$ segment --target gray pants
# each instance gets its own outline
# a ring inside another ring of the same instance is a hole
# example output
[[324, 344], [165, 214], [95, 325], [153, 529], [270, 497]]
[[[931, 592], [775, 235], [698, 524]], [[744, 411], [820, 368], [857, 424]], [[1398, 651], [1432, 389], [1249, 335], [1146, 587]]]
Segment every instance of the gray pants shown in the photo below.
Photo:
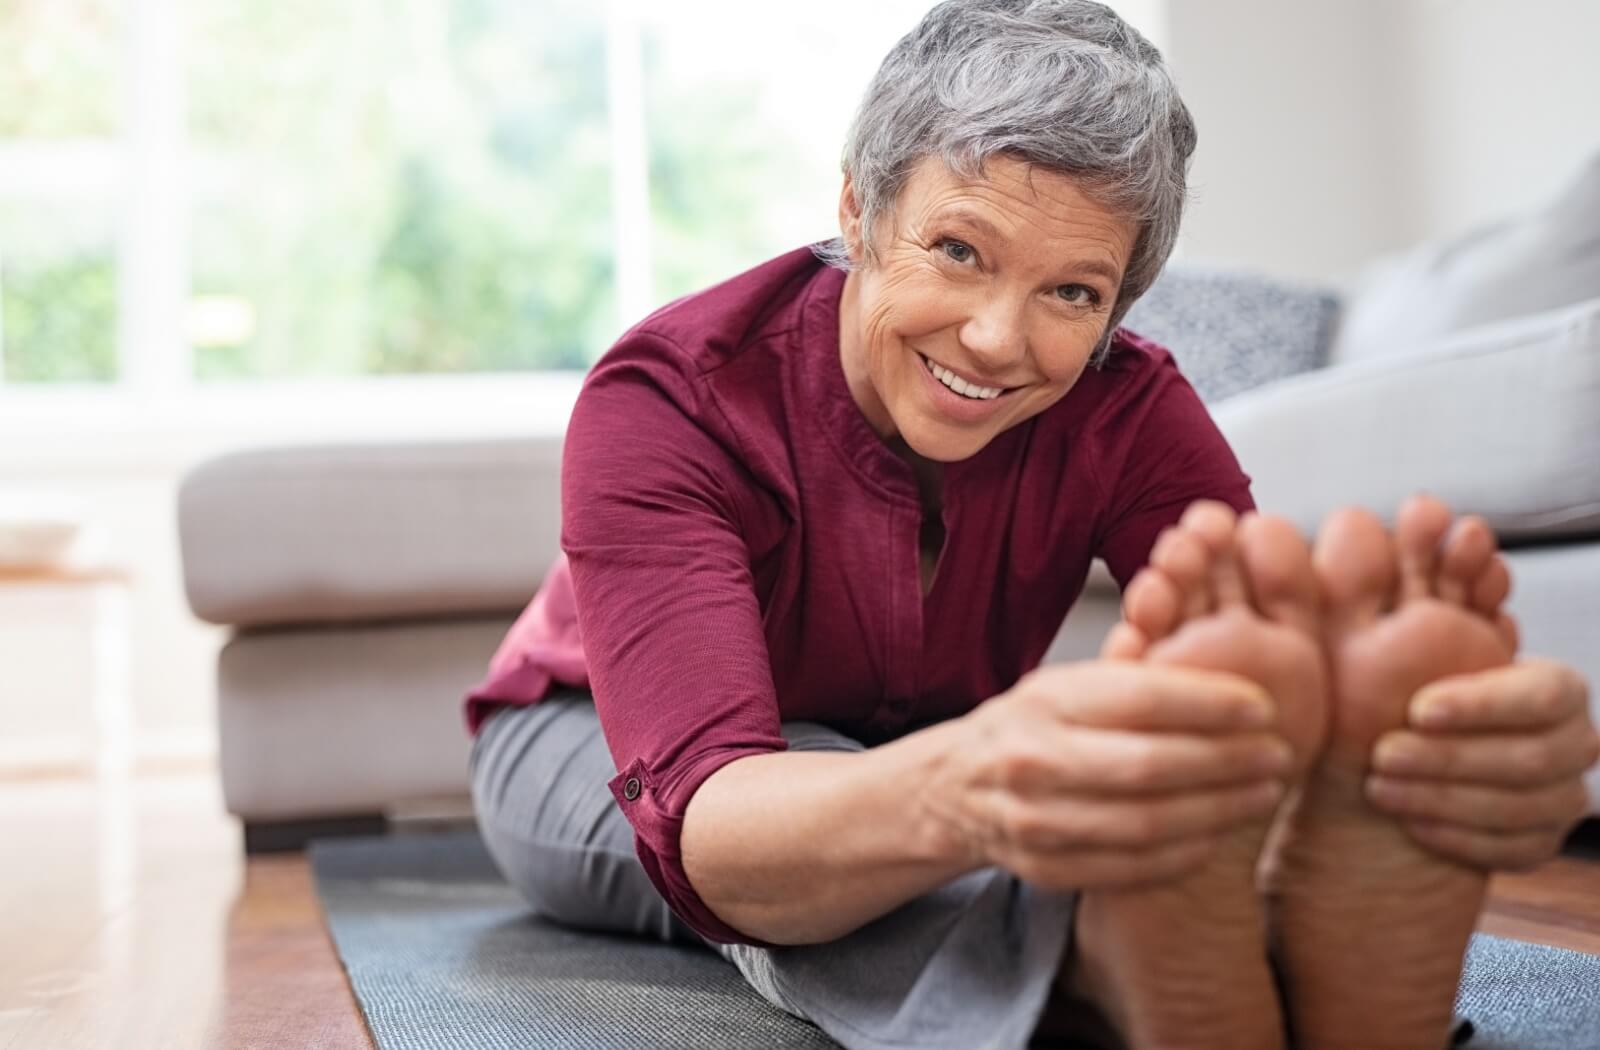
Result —
[[[486, 846], [507, 879], [539, 915], [564, 925], [712, 948], [738, 968], [750, 985], [772, 1005], [813, 1022], [846, 1047], [873, 1050], [917, 1047], [977, 1050], [1025, 1047], [1042, 1011], [1070, 936], [1074, 897], [1038, 890], [995, 868], [969, 873], [830, 943], [772, 949], [709, 943], [676, 918], [651, 885], [634, 851], [633, 832], [606, 786], [616, 773], [589, 694], [567, 690], [531, 707], [502, 709], [485, 722], [473, 746], [471, 779], [478, 821]], [[791, 750], [863, 751], [862, 744], [821, 724], [794, 722], [781, 726]]]

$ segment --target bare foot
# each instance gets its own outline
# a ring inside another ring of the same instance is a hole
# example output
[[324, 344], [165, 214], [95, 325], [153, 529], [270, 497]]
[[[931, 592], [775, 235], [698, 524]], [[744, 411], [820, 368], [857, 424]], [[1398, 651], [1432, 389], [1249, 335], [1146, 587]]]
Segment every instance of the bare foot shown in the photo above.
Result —
[[[1077, 942], [1085, 970], [1078, 978], [1126, 1044], [1134, 1047], [1254, 1049], [1284, 1046], [1284, 1025], [1268, 958], [1265, 919], [1255, 882], [1256, 863], [1273, 817], [1269, 814], [1225, 837], [1211, 863], [1188, 878], [1147, 888], [1086, 894], [1079, 904]], [[1230, 508], [1206, 502], [1189, 509], [1180, 525], [1162, 536], [1145, 571], [1129, 586], [1124, 622], [1108, 638], [1104, 656], [1235, 672], [1260, 683], [1279, 705], [1278, 733], [1288, 743], [1295, 775], [1310, 767], [1325, 729], [1324, 671], [1315, 632], [1317, 589], [1306, 544], [1287, 522], [1253, 515], [1237, 524]]]
[[1363, 511], [1342, 511], [1327, 520], [1315, 545], [1314, 564], [1323, 590], [1326, 648], [1332, 683], [1332, 719], [1328, 746], [1301, 793], [1288, 807], [1279, 851], [1266, 875], [1275, 945], [1296, 1045], [1312, 1050], [1437, 1050], [1446, 1047], [1464, 952], [1482, 904], [1487, 875], [1434, 857], [1410, 841], [1398, 823], [1372, 809], [1362, 796], [1371, 750], [1380, 735], [1405, 723], [1407, 703], [1422, 685], [1444, 676], [1508, 663], [1515, 650], [1515, 634], [1498, 610], [1506, 590], [1492, 535], [1481, 521], [1467, 517], [1451, 527], [1451, 514], [1439, 501], [1418, 497], [1402, 508], [1395, 541], [1374, 516]]

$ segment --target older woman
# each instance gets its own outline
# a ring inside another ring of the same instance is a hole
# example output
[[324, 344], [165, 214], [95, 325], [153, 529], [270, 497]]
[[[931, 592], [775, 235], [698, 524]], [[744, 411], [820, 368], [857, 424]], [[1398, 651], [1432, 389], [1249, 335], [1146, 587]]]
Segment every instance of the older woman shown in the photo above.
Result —
[[[1285, 523], [1253, 514], [1247, 478], [1167, 353], [1117, 325], [1164, 265], [1177, 233], [1195, 130], [1154, 48], [1103, 6], [1074, 0], [949, 0], [893, 49], [869, 89], [848, 142], [838, 241], [792, 252], [656, 312], [623, 336], [590, 373], [568, 429], [563, 492], [564, 554], [468, 700], [478, 818], [491, 853], [538, 912], [562, 923], [714, 946], [770, 1001], [853, 1047], [1007, 1047], [1104, 1023], [1106, 1040], [1141, 1046], [1281, 1047], [1289, 1026], [1302, 1046], [1442, 1046], [1464, 946], [1491, 867], [1537, 864], [1580, 813], [1578, 775], [1596, 756], [1582, 682], [1564, 667], [1514, 662], [1515, 630], [1499, 611], [1509, 580], [1483, 524], [1421, 499], [1403, 509], [1395, 536], [1358, 511], [1331, 518], [1312, 553]], [[1098, 556], [1126, 588], [1126, 615], [1100, 660], [1034, 671]]]

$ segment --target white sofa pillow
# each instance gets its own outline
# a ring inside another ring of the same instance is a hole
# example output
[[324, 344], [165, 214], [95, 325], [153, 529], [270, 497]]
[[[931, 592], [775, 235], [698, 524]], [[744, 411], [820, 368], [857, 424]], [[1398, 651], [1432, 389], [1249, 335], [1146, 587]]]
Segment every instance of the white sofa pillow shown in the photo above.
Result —
[[1557, 197], [1530, 215], [1488, 226], [1448, 241], [1423, 245], [1396, 258], [1374, 265], [1350, 297], [1329, 359], [1336, 364], [1421, 352], [1438, 337], [1484, 324], [1570, 306], [1600, 296], [1600, 156], [1597, 152]]
[[1482, 513], [1504, 540], [1600, 534], [1600, 300], [1599, 296], [1577, 306], [1479, 328], [1429, 343], [1404, 356], [1365, 361], [1288, 378], [1248, 391], [1214, 407], [1215, 418], [1254, 481], [1254, 495], [1262, 509], [1285, 514], [1310, 531], [1335, 507], [1357, 503], [1389, 516], [1414, 491], [1431, 491], [1460, 512]]

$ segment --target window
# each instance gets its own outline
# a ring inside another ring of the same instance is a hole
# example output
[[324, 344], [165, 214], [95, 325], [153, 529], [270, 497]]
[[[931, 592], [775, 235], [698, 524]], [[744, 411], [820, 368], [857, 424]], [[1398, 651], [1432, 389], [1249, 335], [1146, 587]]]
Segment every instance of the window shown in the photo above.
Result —
[[120, 46], [124, 29], [117, 0], [13, 0], [0, 6], [0, 383], [103, 383], [116, 379], [118, 249], [113, 178]]
[[0, 0], [0, 385], [7, 389], [87, 383], [168, 393], [260, 380], [582, 369], [648, 309], [834, 230], [841, 146], [855, 103], [885, 50], [931, 6], [926, 0], [816, 0], [800, 9], [720, 0], [349, 0], [336, 5], [290, 0]]

